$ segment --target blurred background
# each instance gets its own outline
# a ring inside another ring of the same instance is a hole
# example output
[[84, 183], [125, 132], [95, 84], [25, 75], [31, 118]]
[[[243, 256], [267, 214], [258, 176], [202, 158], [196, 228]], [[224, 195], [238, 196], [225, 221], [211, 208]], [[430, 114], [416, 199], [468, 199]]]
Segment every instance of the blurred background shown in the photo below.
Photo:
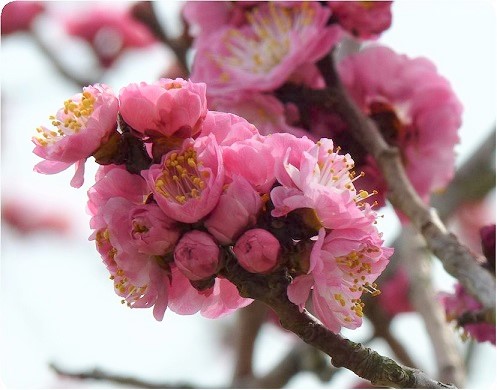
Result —
[[[85, 212], [86, 195], [97, 166], [88, 161], [84, 187], [76, 190], [68, 185], [73, 173], [72, 167], [59, 175], [45, 176], [32, 172], [39, 158], [32, 154], [31, 138], [39, 125], [48, 123], [48, 116], [55, 113], [65, 100], [81, 90], [78, 81], [92, 80], [107, 83], [116, 91], [132, 82], [152, 82], [171, 69], [173, 53], [161, 43], [125, 50], [107, 68], [103, 68], [86, 41], [66, 35], [63, 20], [84, 13], [97, 5], [116, 13], [133, 5], [126, 2], [85, 2], [44, 2], [45, 11], [32, 22], [31, 30], [2, 35], [1, 114], [1, 189], [2, 211], [1, 256], [0, 380], [7, 388], [81, 388], [124, 387], [108, 381], [82, 380], [56, 374], [50, 364], [70, 372], [83, 372], [97, 368], [107, 373], [134, 377], [151, 382], [176, 384], [183, 382], [199, 387], [223, 387], [230, 383], [236, 358], [233, 346], [237, 315], [209, 321], [198, 315], [181, 317], [168, 310], [162, 322], [155, 321], [150, 310], [132, 310], [121, 304], [93, 243], [89, 241], [89, 217]], [[457, 148], [457, 165], [461, 166], [495, 129], [496, 87], [496, 6], [492, 1], [437, 1], [398, 1], [393, 4], [393, 25], [380, 37], [380, 42], [411, 57], [426, 56], [435, 63], [440, 73], [449, 80], [464, 106], [463, 125], [460, 132], [461, 142]], [[415, 364], [432, 376], [435, 372], [435, 356], [423, 322], [416, 312], [396, 315], [391, 324], [392, 332], [409, 352]], [[255, 345], [254, 368], [256, 374], [265, 374], [297, 343], [296, 338], [269, 321], [263, 325]], [[457, 347], [468, 361], [467, 388], [484, 388], [495, 386], [495, 346], [461, 341], [454, 329]], [[287, 388], [350, 388], [359, 382], [355, 374], [340, 369], [329, 382], [323, 383], [315, 373], [304, 371], [292, 377]], [[475, 225], [495, 222], [495, 191], [491, 191], [480, 206], [468, 206], [459, 220], [460, 232], [472, 221]], [[179, 35], [181, 2], [153, 2], [157, 17], [171, 37]], [[388, 244], [398, 235], [399, 224], [392, 210], [385, 207], [379, 226]], [[432, 274], [437, 289], [452, 292], [454, 281], [435, 260]], [[360, 342], [371, 340], [372, 328], [367, 320], [359, 330], [342, 332], [353, 341]], [[375, 339], [367, 345], [383, 354], [394, 357], [387, 342]]]

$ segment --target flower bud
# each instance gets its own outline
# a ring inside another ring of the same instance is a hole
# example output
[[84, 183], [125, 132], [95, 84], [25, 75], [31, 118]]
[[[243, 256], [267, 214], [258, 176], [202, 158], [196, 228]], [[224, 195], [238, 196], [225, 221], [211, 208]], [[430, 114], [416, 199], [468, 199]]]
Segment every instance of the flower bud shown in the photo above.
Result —
[[245, 232], [238, 240], [233, 250], [241, 266], [251, 273], [266, 273], [271, 271], [276, 267], [280, 251], [280, 246], [279, 242], [272, 234], [265, 230], [261, 229], [252, 229]]
[[212, 236], [205, 232], [194, 230], [183, 235], [176, 247], [174, 253], [174, 257], [175, 263], [180, 271], [189, 279], [195, 281], [205, 279], [216, 273], [219, 261], [219, 248]]

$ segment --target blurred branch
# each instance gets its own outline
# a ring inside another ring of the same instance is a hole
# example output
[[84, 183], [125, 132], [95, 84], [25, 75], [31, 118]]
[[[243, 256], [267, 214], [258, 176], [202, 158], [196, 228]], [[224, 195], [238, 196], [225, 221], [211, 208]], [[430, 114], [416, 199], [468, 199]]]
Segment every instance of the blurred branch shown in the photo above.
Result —
[[142, 1], [137, 3], [133, 6], [132, 13], [134, 18], [147, 26], [155, 37], [169, 47], [174, 53], [185, 74], [189, 74], [187, 60], [187, 52], [191, 45], [191, 39], [188, 33], [188, 28], [185, 22], [183, 20], [183, 28], [182, 35], [177, 38], [173, 39], [168, 36], [158, 19], [154, 7], [153, 2], [149, 1]]
[[96, 76], [94, 79], [90, 79], [82, 78], [77, 76], [72, 72], [68, 70], [54, 52], [38, 33], [34, 30], [30, 30], [30, 34], [33, 40], [44, 55], [52, 64], [59, 73], [61, 75], [67, 80], [77, 85], [81, 89], [86, 86], [93, 84], [100, 78]]
[[[90, 379], [95, 380], [101, 380], [113, 382], [122, 385], [130, 386], [136, 388], [161, 389], [183, 389], [208, 388], [202, 385], [201, 387], [182, 382], [174, 383], [156, 383], [144, 381], [128, 376], [122, 376], [106, 373], [98, 369], [94, 369], [90, 371], [72, 372], [64, 370], [52, 362], [49, 367], [59, 375], [75, 379], [84, 380]], [[215, 386], [211, 388], [223, 388]]]
[[493, 276], [479, 265], [473, 253], [459, 242], [456, 236], [448, 232], [435, 210], [425, 205], [412, 186], [403, 167], [399, 149], [387, 143], [374, 122], [362, 113], [349, 96], [338, 76], [332, 60], [328, 57], [318, 63], [328, 85], [325, 89], [315, 90], [299, 86], [287, 85], [278, 90], [278, 96], [287, 101], [305, 101], [309, 104], [314, 104], [338, 113], [347, 124], [349, 129], [354, 137], [375, 159], [388, 185], [388, 198], [394, 207], [399, 210], [409, 218], [411, 222], [426, 240], [428, 247], [442, 262], [446, 271], [458, 279], [468, 292], [479, 300], [486, 309], [495, 313], [495, 280]]
[[494, 129], [480, 145], [467, 161], [458, 169], [453, 179], [446, 189], [441, 193], [432, 195], [432, 204], [438, 211], [440, 216], [444, 221], [459, 206], [465, 202], [478, 200], [482, 199], [491, 189], [495, 188], [496, 183], [495, 160], [496, 134], [494, 125]]
[[465, 382], [465, 368], [463, 359], [457, 348], [453, 332], [445, 317], [445, 311], [437, 299], [431, 278], [431, 266], [424, 241], [412, 228], [405, 226], [402, 232], [403, 241], [405, 245], [401, 247], [399, 255], [408, 272], [410, 280], [410, 300], [413, 306], [422, 318], [434, 349], [437, 366], [439, 380], [450, 382], [462, 387]]
[[386, 386], [400, 388], [455, 388], [451, 385], [443, 384], [428, 377], [423, 371], [404, 366], [371, 350], [331, 332], [314, 318], [306, 310], [300, 311], [298, 307], [289, 301], [286, 293], [290, 278], [283, 270], [279, 272], [267, 275], [252, 274], [244, 270], [238, 263], [232, 253], [224, 252], [227, 254], [223, 271], [225, 277], [237, 286], [241, 296], [248, 297], [262, 301], [274, 310], [280, 319], [282, 326], [296, 334], [304, 341], [329, 355], [332, 359], [332, 364], [336, 367], [345, 367], [377, 386]]
[[237, 340], [236, 353], [237, 360], [233, 376], [232, 387], [237, 387], [238, 382], [243, 381], [247, 378], [253, 378], [253, 355], [256, 339], [261, 327], [265, 320], [267, 313], [267, 307], [260, 302], [254, 301], [252, 304], [238, 311], [236, 339]]

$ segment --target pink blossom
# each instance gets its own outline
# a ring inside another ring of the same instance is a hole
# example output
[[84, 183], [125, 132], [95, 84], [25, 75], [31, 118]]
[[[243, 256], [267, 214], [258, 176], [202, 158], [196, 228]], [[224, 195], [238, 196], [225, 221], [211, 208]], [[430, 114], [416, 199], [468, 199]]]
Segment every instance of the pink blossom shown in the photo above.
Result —
[[208, 111], [202, 126], [199, 136], [206, 136], [210, 134], [214, 135], [217, 142], [220, 146], [229, 146], [236, 142], [248, 139], [255, 135], [259, 134], [258, 129], [252, 124], [242, 117], [229, 113], [212, 111]]
[[222, 244], [226, 244], [233, 243], [243, 230], [253, 226], [256, 222], [257, 216], [262, 207], [262, 201], [260, 195], [250, 184], [246, 179], [241, 176], [235, 175], [225, 191], [221, 196], [216, 207], [206, 220], [204, 225], [213, 236]]
[[318, 238], [313, 247], [310, 257], [310, 264], [308, 274], [296, 277], [288, 288], [288, 296], [291, 301], [303, 308], [312, 290], [312, 302], [314, 311], [320, 320], [332, 331], [336, 333], [340, 331], [341, 326], [352, 329], [356, 328], [362, 323], [363, 311], [363, 304], [360, 298], [364, 291], [376, 295], [380, 293], [374, 282], [387, 265], [389, 258], [394, 251], [390, 248], [382, 247], [383, 241], [372, 224], [367, 231], [354, 228], [333, 230], [326, 235], [324, 229], [320, 230]]
[[109, 199], [116, 197], [125, 199], [136, 204], [142, 204], [144, 201], [148, 192], [148, 188], [146, 182], [141, 176], [132, 174], [120, 166], [100, 166], [96, 176], [96, 182], [88, 191], [88, 196], [87, 211], [92, 217], [90, 221], [90, 227], [96, 231], [106, 226], [103, 216], [102, 209]]
[[392, 21], [391, 6], [393, 1], [329, 1], [328, 5], [332, 11], [333, 17], [337, 19], [339, 24], [346, 30], [353, 35], [362, 39], [369, 39], [376, 38], [384, 31], [390, 27]]
[[314, 2], [296, 2], [291, 5], [282, 5], [277, 2], [267, 2], [255, 7], [246, 14], [249, 23], [239, 28], [234, 28], [227, 26], [222, 27], [198, 45], [191, 76], [192, 80], [201, 80], [209, 83], [209, 93], [213, 96], [241, 90], [256, 91], [265, 91], [272, 90], [282, 85], [296, 71], [304, 64], [315, 62], [327, 53], [340, 38], [341, 33], [339, 26], [326, 26], [330, 15], [329, 10]]
[[[454, 172], [454, 147], [459, 139], [457, 131], [461, 124], [462, 106], [447, 80], [438, 74], [435, 67], [429, 60], [422, 58], [411, 59], [406, 56], [402, 56], [385, 47], [376, 46], [367, 48], [346, 58], [338, 64], [338, 69], [343, 82], [360, 108], [379, 124], [387, 142], [400, 148], [408, 177], [420, 196], [427, 202], [431, 192], [442, 189], [452, 177]], [[382, 188], [377, 188], [380, 193], [387, 187], [383, 182]], [[332, 128], [328, 136], [334, 137]], [[383, 69], [379, 73], [375, 69]], [[347, 149], [348, 144], [342, 146]]]
[[205, 279], [210, 277], [216, 273], [218, 268], [220, 251], [218, 245], [210, 234], [198, 230], [194, 230], [184, 234], [176, 246], [174, 252], [174, 257], [175, 263], [179, 270], [189, 279], [195, 281]]
[[[128, 220], [125, 227], [118, 224], [123, 221], [123, 215], [128, 211], [120, 208], [120, 214], [104, 213], [109, 226], [98, 230], [95, 235], [97, 249], [101, 255], [114, 283], [115, 293], [124, 299], [120, 302], [131, 308], [146, 308], [154, 306], [153, 314], [158, 321], [162, 320], [165, 311], [167, 307], [168, 298], [169, 278], [170, 273], [161, 256], [142, 253], [129, 237], [133, 235], [133, 221]], [[112, 200], [122, 201], [122, 198], [113, 198]]]
[[279, 241], [270, 233], [263, 229], [252, 229], [245, 232], [237, 241], [233, 249], [234, 252], [240, 265], [248, 271], [254, 273], [265, 273], [270, 272], [277, 266], [281, 248]]
[[76, 173], [71, 182], [72, 187], [79, 187], [83, 184], [84, 164], [87, 158], [93, 154], [105, 142], [116, 127], [118, 107], [118, 101], [109, 87], [105, 85], [97, 84], [83, 88], [83, 93], [76, 95], [64, 102], [64, 107], [59, 110], [56, 115], [49, 118], [56, 130], [49, 129], [43, 126], [36, 129], [38, 133], [32, 140], [35, 145], [33, 152], [45, 160], [35, 165], [35, 171], [47, 174], [59, 173], [76, 163]]
[[186, 138], [180, 150], [172, 151], [163, 156], [161, 163], [153, 165], [147, 170], [142, 172], [150, 188], [159, 207], [170, 217], [178, 221], [189, 223], [197, 222], [211, 212], [217, 204], [224, 185], [224, 171], [221, 150], [213, 135], [198, 138], [194, 140]]
[[255, 125], [261, 134], [265, 135], [277, 132], [284, 132], [293, 134], [297, 136], [302, 136], [308, 134], [305, 130], [288, 125], [285, 118], [285, 108], [281, 102], [274, 96], [255, 92], [243, 92], [235, 96], [229, 96], [215, 97], [208, 102], [215, 110], [230, 112], [246, 119], [251, 123]]
[[217, 318], [231, 313], [238, 309], [249, 305], [254, 300], [240, 297], [237, 288], [230, 282], [223, 278], [217, 277], [214, 282], [214, 286], [204, 291], [200, 292], [193, 287], [190, 282], [177, 268], [173, 268], [172, 273], [172, 282], [169, 297], [169, 307], [173, 312], [183, 315], [191, 315], [200, 312], [204, 317], [211, 318]]
[[243, 176], [256, 190], [262, 193], [268, 192], [275, 181], [274, 169], [275, 161], [270, 148], [264, 141], [263, 137], [255, 135], [251, 138], [235, 142], [229, 146], [222, 147], [223, 153], [223, 160], [226, 174], [229, 178], [238, 175]]
[[4, 4], [1, 14], [1, 34], [4, 35], [10, 34], [19, 31], [26, 31], [30, 29], [33, 21], [36, 17], [38, 15], [44, 11], [45, 7], [43, 3], [38, 1], [12, 1]]
[[143, 254], [154, 256], [161, 256], [172, 252], [179, 238], [180, 234], [175, 222], [166, 216], [158, 206], [154, 203], [144, 204], [137, 204], [121, 197], [113, 197], [106, 202], [102, 210], [103, 216], [115, 247], [118, 251], [117, 258], [121, 255], [127, 256], [131, 253], [137, 252]]
[[143, 48], [149, 46], [155, 42], [155, 38], [145, 25], [134, 19], [130, 13], [129, 9], [119, 9], [114, 7], [110, 9], [98, 8], [90, 9], [88, 12], [75, 14], [65, 20], [65, 27], [69, 35], [80, 37], [90, 44], [104, 67], [109, 67], [123, 51], [129, 48]]
[[202, 83], [194, 83], [180, 79], [160, 79], [157, 83], [149, 84], [143, 82], [139, 84], [132, 84], [120, 90], [120, 112], [125, 122], [135, 130], [146, 136], [159, 137], [169, 137], [174, 136], [185, 138], [196, 135], [199, 131], [202, 122], [207, 113], [206, 96], [206, 85]]
[[368, 225], [374, 221], [375, 217], [368, 204], [363, 201], [370, 195], [365, 191], [357, 192], [353, 184], [354, 176], [351, 170], [355, 164], [348, 154], [342, 155], [335, 151], [333, 141], [326, 139], [321, 139], [317, 144], [307, 151], [303, 152], [299, 160], [295, 159], [295, 166], [289, 162], [290, 156], [290, 149], [286, 152], [283, 162], [286, 174], [277, 175], [278, 182], [284, 185], [272, 188], [270, 196], [275, 208], [272, 212], [273, 217], [281, 217], [298, 208], [310, 208], [314, 210], [322, 226], [329, 229], [356, 227]]
[[[442, 303], [445, 307], [447, 319], [448, 321], [457, 319], [462, 315], [468, 312], [476, 312], [482, 309], [482, 305], [477, 300], [467, 293], [463, 286], [459, 282], [455, 286], [455, 291], [453, 294], [445, 293], [440, 293], [439, 297]], [[463, 325], [464, 330], [473, 338], [480, 342], [488, 341], [495, 345], [496, 343], [496, 329], [495, 324], [481, 322], [479, 323], [472, 323]]]

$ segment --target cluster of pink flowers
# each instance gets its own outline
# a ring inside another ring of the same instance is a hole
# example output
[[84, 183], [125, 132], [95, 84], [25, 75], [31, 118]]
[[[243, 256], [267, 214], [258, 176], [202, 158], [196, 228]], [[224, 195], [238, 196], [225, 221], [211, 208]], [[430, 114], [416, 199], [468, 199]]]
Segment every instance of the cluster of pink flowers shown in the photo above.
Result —
[[[312, 89], [326, 88], [325, 78], [316, 63], [330, 53], [345, 35], [353, 36], [357, 39], [375, 39], [391, 25], [391, 1], [368, 2], [346, 1], [312, 2], [187, 2], [183, 12], [195, 37], [194, 46], [196, 50], [191, 75], [191, 80], [205, 82], [209, 85], [208, 98], [210, 109], [221, 110], [242, 116], [255, 125], [264, 134], [286, 132], [299, 136], [306, 135], [315, 142], [322, 137], [332, 138], [337, 145], [352, 153], [358, 169], [367, 173], [357, 184], [368, 191], [376, 189], [377, 193], [371, 200], [384, 206], [387, 188], [385, 181], [371, 156], [353, 138], [339, 112], [302, 102], [286, 101], [279, 92], [283, 86], [297, 85]], [[461, 124], [462, 107], [447, 80], [438, 74], [436, 68], [429, 60], [422, 58], [411, 59], [382, 46], [366, 46], [363, 50], [344, 58], [338, 65], [338, 75], [348, 91], [364, 113], [375, 121], [389, 143], [400, 148], [408, 177], [419, 195], [428, 203], [430, 194], [443, 188], [454, 175], [454, 148], [458, 140], [457, 131]]]
[[88, 192], [92, 237], [114, 283], [115, 291], [128, 306], [135, 308], [152, 307], [156, 319], [161, 320], [167, 307], [179, 314], [200, 313], [210, 319], [229, 313], [250, 303], [222, 273], [227, 256], [235, 255], [241, 267], [252, 273], [267, 274], [286, 268], [294, 280], [288, 287], [288, 299], [303, 308], [311, 295], [313, 311], [335, 333], [343, 326], [353, 329], [361, 324], [363, 303], [360, 298], [365, 291], [375, 295], [379, 292], [374, 281], [387, 265], [392, 250], [385, 247], [375, 224], [376, 214], [366, 200], [373, 194], [355, 188], [356, 175], [351, 155], [340, 153], [331, 140], [323, 138], [317, 142], [285, 133], [264, 136], [248, 121], [233, 114], [207, 110], [206, 85], [178, 79], [162, 79], [152, 84], [132, 84], [121, 89], [118, 98], [104, 85], [86, 87], [82, 93], [66, 101], [63, 108], [51, 119], [56, 131], [41, 126], [35, 139], [35, 153], [46, 159], [35, 168], [42, 173], [55, 173], [76, 162], [79, 172], [73, 183], [80, 186], [82, 167], [91, 154], [100, 164], [95, 183]]

